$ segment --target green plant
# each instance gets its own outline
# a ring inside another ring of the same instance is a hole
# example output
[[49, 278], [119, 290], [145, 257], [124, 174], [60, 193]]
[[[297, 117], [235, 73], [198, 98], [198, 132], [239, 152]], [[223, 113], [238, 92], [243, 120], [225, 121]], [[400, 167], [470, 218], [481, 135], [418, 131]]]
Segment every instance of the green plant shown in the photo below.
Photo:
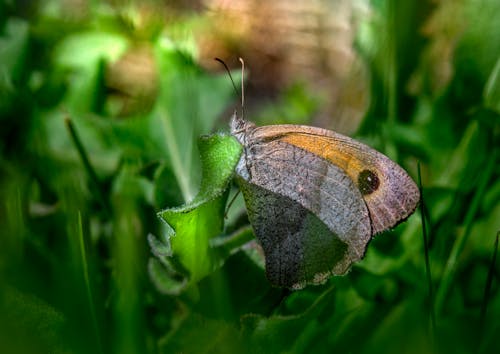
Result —
[[[241, 147], [226, 133], [233, 90], [226, 75], [209, 74], [196, 63], [196, 45], [189, 31], [199, 25], [203, 16], [177, 16], [177, 23], [165, 23], [160, 11], [142, 12], [137, 4], [112, 7], [108, 2], [88, 2], [82, 11], [69, 11], [60, 1], [34, 2], [28, 7], [0, 0], [0, 352], [102, 352], [333, 352], [495, 352], [500, 309], [499, 264], [494, 257], [500, 223], [499, 143], [500, 119], [500, 49], [497, 1], [427, 2], [371, 1], [372, 16], [362, 23], [355, 44], [371, 72], [371, 105], [356, 136], [400, 162], [415, 178], [420, 161], [425, 210], [370, 243], [366, 257], [345, 277], [334, 277], [324, 285], [293, 292], [271, 287], [267, 282], [240, 196], [228, 208], [227, 199], [236, 193], [230, 177]], [[282, 114], [281, 119], [304, 121], [320, 102], [299, 85], [285, 92], [278, 105], [259, 109], [256, 115]], [[112, 76], [121, 60], [132, 53], [152, 64], [150, 74], [141, 72], [130, 86], [116, 84], [116, 78], [133, 76], [130, 70]], [[421, 220], [425, 220], [428, 239], [424, 246]]]

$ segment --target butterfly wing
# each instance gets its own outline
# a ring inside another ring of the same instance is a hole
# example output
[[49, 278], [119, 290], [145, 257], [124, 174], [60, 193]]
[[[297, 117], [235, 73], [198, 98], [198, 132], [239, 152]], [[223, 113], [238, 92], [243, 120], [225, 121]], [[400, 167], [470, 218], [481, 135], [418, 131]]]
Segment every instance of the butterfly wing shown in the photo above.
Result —
[[276, 286], [299, 289], [310, 283], [316, 284], [324, 282], [331, 274], [343, 274], [349, 269], [354, 257], [349, 254], [348, 244], [342, 241], [337, 235], [333, 234], [320, 219], [301, 205], [289, 198], [262, 188], [239, 177], [238, 181], [246, 202], [249, 217], [255, 233], [263, 249], [265, 256], [267, 279]]
[[371, 222], [372, 233], [376, 234], [393, 227], [411, 215], [414, 211], [420, 199], [420, 194], [416, 185], [408, 174], [397, 164], [384, 155], [364, 144], [335, 132], [319, 128], [295, 125], [276, 125], [255, 128], [249, 135], [249, 140], [257, 144], [268, 141], [280, 141], [299, 148], [320, 157], [337, 166], [349, 176], [361, 194], [368, 208]]
[[244, 153], [237, 167], [238, 180], [245, 199], [250, 220], [256, 235], [263, 247], [266, 259], [266, 269], [269, 280], [275, 285], [299, 288], [308, 283], [318, 283], [324, 281], [331, 274], [344, 274], [352, 263], [362, 258], [367, 244], [371, 237], [370, 221], [367, 208], [360, 193], [351, 180], [340, 168], [323, 159], [301, 149], [278, 140], [249, 144], [248, 152]]
[[293, 125], [278, 125], [259, 127], [235, 117], [232, 124], [232, 134], [244, 145], [244, 151], [236, 169], [239, 183], [244, 195], [250, 219], [256, 235], [262, 245], [266, 258], [266, 270], [269, 280], [275, 285], [299, 288], [308, 283], [321, 283], [331, 274], [344, 274], [352, 263], [362, 258], [367, 244], [373, 235], [394, 226], [409, 216], [415, 209], [419, 199], [418, 188], [404, 170], [384, 155], [365, 145], [347, 137], [325, 129]]

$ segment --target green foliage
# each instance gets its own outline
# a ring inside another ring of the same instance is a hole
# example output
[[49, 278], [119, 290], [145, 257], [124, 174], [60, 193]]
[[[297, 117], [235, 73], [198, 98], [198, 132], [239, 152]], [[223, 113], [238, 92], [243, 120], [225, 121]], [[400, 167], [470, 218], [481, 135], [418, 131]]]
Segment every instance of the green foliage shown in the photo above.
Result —
[[[494, 261], [495, 238], [500, 228], [500, 41], [499, 2], [494, 0], [466, 0], [455, 2], [372, 0], [370, 17], [362, 21], [355, 45], [371, 72], [371, 106], [356, 137], [394, 158], [414, 176], [420, 161], [425, 211], [371, 242], [365, 258], [347, 276], [331, 278], [326, 284], [292, 293], [271, 287], [265, 278], [261, 254], [254, 240], [240, 195], [229, 207], [228, 199], [236, 192], [230, 181], [242, 148], [227, 133], [214, 133], [216, 126], [227, 124], [233, 91], [227, 76], [208, 73], [196, 63], [197, 47], [190, 30], [205, 18], [175, 15], [172, 8], [163, 8], [177, 23], [166, 22], [158, 10], [145, 16], [134, 2], [124, 8], [107, 2], [86, 2], [78, 11], [60, 1], [20, 2], [0, 1], [0, 353], [59, 353], [338, 352], [369, 353], [412, 352], [496, 353], [500, 327], [500, 262]], [[322, 102], [300, 85], [286, 89], [275, 105], [265, 107], [249, 120], [266, 120], [266, 124], [289, 122], [305, 123]], [[125, 56], [138, 52], [147, 54], [139, 75], [133, 73], [133, 66], [114, 74]], [[421, 216], [427, 221], [428, 243], [424, 246]], [[424, 249], [429, 252], [429, 270], [426, 266]]]
[[227, 196], [228, 187], [241, 152], [241, 145], [231, 136], [214, 135], [200, 139], [200, 148], [203, 171], [202, 184], [197, 196], [189, 203], [184, 206], [165, 210], [158, 214], [167, 223], [167, 227], [172, 229], [167, 236], [172, 252], [188, 273], [189, 279], [188, 285], [196, 284], [200, 280], [212, 272], [224, 260], [214, 254], [216, 253], [211, 250], [210, 239], [220, 235], [223, 229], [223, 219]]

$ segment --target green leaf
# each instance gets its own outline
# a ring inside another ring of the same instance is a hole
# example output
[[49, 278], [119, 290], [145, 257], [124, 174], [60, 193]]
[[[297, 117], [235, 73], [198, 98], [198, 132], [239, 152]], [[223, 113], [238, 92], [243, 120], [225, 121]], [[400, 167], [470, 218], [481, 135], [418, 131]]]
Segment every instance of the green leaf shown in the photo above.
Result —
[[78, 33], [67, 37], [55, 48], [55, 58], [54, 65], [60, 69], [71, 70], [71, 74], [69, 77], [70, 83], [65, 100], [66, 106], [78, 112], [84, 112], [100, 110], [104, 93], [102, 91], [102, 85], [104, 73], [104, 63], [117, 60], [127, 49], [128, 43], [126, 39], [122, 36], [110, 33], [96, 32], [91, 32]]
[[241, 146], [231, 135], [215, 135], [202, 137], [199, 142], [199, 149], [201, 154], [202, 174], [202, 180], [199, 192], [193, 201], [180, 207], [163, 210], [158, 214], [161, 219], [165, 221], [175, 234], [170, 240], [173, 255], [190, 274], [189, 284], [195, 283], [215, 270], [222, 260], [210, 245], [210, 240], [222, 232], [224, 212], [227, 196], [227, 188], [232, 177], [234, 168], [241, 153]]
[[[325, 312], [325, 307], [331, 306], [335, 299], [335, 294], [334, 287], [330, 287], [318, 296], [314, 296], [314, 300], [304, 311], [297, 314], [285, 315], [275, 315], [268, 317], [255, 314], [249, 314], [241, 318], [244, 334], [251, 339], [256, 352], [264, 352], [271, 353], [287, 351], [293, 353], [307, 352], [306, 348], [314, 347], [317, 343], [319, 333], [323, 330], [321, 324], [318, 319], [321, 313]], [[298, 301], [303, 300], [307, 293], [296, 292], [286, 301], [290, 302], [295, 297]]]
[[167, 164], [163, 164], [155, 171], [154, 182], [154, 192], [153, 196], [154, 200], [154, 205], [158, 207], [172, 207], [180, 205], [183, 203], [182, 196], [179, 185], [176, 179], [171, 167]]
[[28, 23], [22, 20], [14, 18], [10, 18], [5, 24], [4, 33], [0, 37], [0, 70], [2, 81], [9, 75], [11, 80], [16, 80], [20, 79], [22, 67], [25, 62], [27, 53], [29, 36], [29, 28]]
[[175, 330], [171, 332], [159, 342], [159, 353], [245, 353], [254, 351], [248, 350], [249, 346], [244, 344], [240, 337], [236, 326], [224, 321], [205, 318], [195, 314], [189, 314]]
[[68, 326], [68, 322], [64, 315], [58, 310], [41, 299], [31, 293], [22, 292], [15, 288], [8, 286], [1, 286], [2, 295], [0, 297], [0, 310], [2, 314], [2, 319], [0, 322], [0, 351], [3, 353], [39, 353], [43, 352], [58, 353], [68, 353], [68, 349], [65, 342], [60, 339], [64, 337], [64, 329]]
[[27, 22], [17, 19], [9, 19], [5, 24], [4, 33], [0, 33], [0, 115], [7, 111], [11, 108], [14, 97], [22, 82], [24, 70], [26, 70], [26, 61], [28, 53], [29, 31], [29, 27]]
[[484, 103], [486, 107], [500, 113], [500, 57], [496, 63], [496, 64], [491, 73], [486, 84], [483, 94], [484, 99]]
[[161, 264], [163, 263], [154, 258], [150, 258], [148, 265], [148, 270], [150, 277], [156, 288], [160, 292], [164, 294], [173, 295], [177, 295], [184, 291], [187, 285], [187, 278], [181, 278], [177, 279], [178, 274], [169, 263]]
[[102, 59], [113, 61], [117, 60], [125, 51], [127, 47], [127, 41], [125, 37], [121, 35], [110, 33], [95, 31], [77, 33], [66, 37], [59, 45], [56, 49], [55, 55], [56, 63], [63, 66], [74, 68], [79, 68], [86, 69]]
[[227, 107], [229, 100], [232, 96], [232, 88], [225, 75], [216, 76], [207, 74], [201, 71], [194, 61], [191, 54], [182, 51], [163, 36], [155, 45], [155, 57], [159, 78], [159, 91], [156, 103], [149, 117], [150, 135], [155, 146], [168, 158], [185, 202], [189, 201], [194, 197], [196, 188], [199, 183], [199, 160], [195, 142], [198, 136], [211, 133], [216, 121]]

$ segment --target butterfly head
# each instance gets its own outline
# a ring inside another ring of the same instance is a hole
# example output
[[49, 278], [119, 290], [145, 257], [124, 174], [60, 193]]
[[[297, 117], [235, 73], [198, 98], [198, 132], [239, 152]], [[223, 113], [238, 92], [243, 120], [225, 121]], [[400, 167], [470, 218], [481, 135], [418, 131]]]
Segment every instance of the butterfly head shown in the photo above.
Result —
[[251, 130], [255, 128], [255, 124], [251, 122], [245, 120], [240, 116], [238, 116], [237, 112], [234, 112], [232, 117], [230, 123], [231, 134], [243, 145], [245, 145], [245, 135]]

